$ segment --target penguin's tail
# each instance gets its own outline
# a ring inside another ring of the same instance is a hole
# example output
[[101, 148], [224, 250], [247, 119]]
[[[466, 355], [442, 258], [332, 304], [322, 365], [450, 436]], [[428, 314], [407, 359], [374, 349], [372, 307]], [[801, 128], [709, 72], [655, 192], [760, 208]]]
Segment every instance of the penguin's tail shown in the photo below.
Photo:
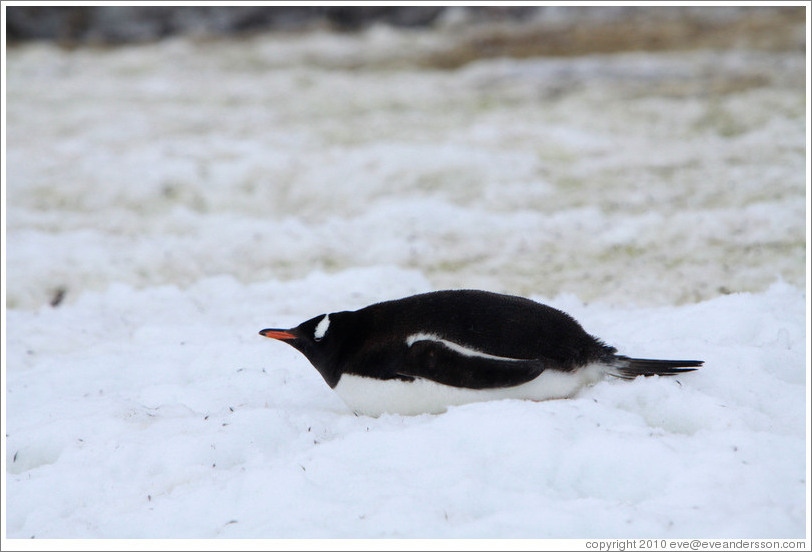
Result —
[[704, 361], [696, 360], [669, 360], [647, 359], [630, 358], [625, 356], [615, 356], [612, 365], [613, 370], [612, 375], [622, 379], [630, 380], [640, 376], [651, 376], [655, 375], [664, 376], [673, 376], [681, 373], [693, 371], [704, 364]]

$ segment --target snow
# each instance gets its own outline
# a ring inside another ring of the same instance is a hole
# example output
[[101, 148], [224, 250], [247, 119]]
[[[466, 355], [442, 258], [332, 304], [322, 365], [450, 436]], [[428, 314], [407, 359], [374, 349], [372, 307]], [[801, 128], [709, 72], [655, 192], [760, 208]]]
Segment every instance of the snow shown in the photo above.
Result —
[[[806, 410], [807, 402], [804, 52], [708, 51], [598, 55], [568, 59], [482, 60], [446, 71], [409, 65], [407, 52], [425, 50], [441, 36], [376, 30], [356, 36], [321, 34], [228, 41], [175, 40], [132, 48], [64, 50], [32, 44], [8, 51], [4, 493], [8, 538], [585, 538], [608, 537], [803, 538], [807, 530]], [[705, 367], [677, 378], [605, 379], [568, 399], [542, 402], [499, 400], [451, 407], [445, 414], [354, 416], [298, 351], [256, 334], [263, 327], [292, 327], [309, 318], [423, 291], [469, 287], [525, 295], [570, 313], [590, 332], [632, 357], [704, 359]], [[386, 65], [386, 53], [399, 52], [396, 65]]]
[[[136, 290], [120, 284], [103, 293], [86, 292], [70, 308], [9, 311], [7, 481], [7, 520], [10, 537], [252, 537], [256, 538], [433, 537], [611, 537], [628, 535], [668, 537], [801, 537], [805, 518], [804, 475], [804, 294], [783, 283], [758, 294], [736, 294], [682, 307], [627, 309], [599, 305], [581, 306], [577, 315], [592, 330], [635, 353], [694, 354], [708, 361], [702, 370], [682, 377], [603, 381], [572, 399], [539, 403], [507, 400], [452, 407], [443, 415], [355, 417], [295, 350], [255, 335], [269, 315], [256, 304], [281, 304], [291, 294], [307, 304], [307, 284], [274, 282], [244, 286], [226, 277], [201, 282], [185, 290], [167, 286]], [[371, 287], [384, 273], [373, 269], [334, 274], [335, 286]], [[417, 273], [386, 273], [399, 294], [428, 285]]]

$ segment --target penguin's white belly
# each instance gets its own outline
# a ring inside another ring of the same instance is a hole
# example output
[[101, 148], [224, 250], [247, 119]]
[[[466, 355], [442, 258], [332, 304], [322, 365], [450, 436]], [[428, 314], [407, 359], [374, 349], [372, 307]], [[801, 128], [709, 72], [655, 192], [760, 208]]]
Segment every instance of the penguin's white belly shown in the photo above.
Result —
[[455, 387], [420, 378], [413, 381], [383, 380], [343, 373], [334, 390], [350, 409], [359, 414], [378, 416], [385, 413], [407, 415], [416, 415], [425, 413], [438, 414], [446, 411], [448, 407], [474, 402], [504, 399], [522, 399], [538, 401], [570, 397], [582, 388], [599, 380], [605, 372], [605, 366], [590, 365], [571, 373], [547, 370], [529, 382], [512, 387], [489, 389], [472, 389]]

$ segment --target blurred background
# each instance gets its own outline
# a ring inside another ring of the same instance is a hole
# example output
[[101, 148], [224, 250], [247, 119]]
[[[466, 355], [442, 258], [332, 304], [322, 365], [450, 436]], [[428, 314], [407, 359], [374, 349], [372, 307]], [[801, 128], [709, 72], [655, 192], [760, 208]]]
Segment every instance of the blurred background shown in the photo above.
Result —
[[[27, 309], [70, 302], [87, 290], [103, 291], [116, 282], [136, 287], [168, 285], [184, 287], [208, 278], [226, 276], [242, 283], [302, 280], [317, 274], [330, 292], [330, 275], [358, 269], [357, 286], [386, 290], [388, 281], [418, 276], [430, 288], [474, 287], [527, 295], [573, 294], [585, 301], [673, 305], [735, 292], [763, 290], [779, 278], [799, 287], [805, 284], [805, 8], [795, 7], [7, 7], [7, 307]], [[341, 283], [331, 294], [349, 293]]]

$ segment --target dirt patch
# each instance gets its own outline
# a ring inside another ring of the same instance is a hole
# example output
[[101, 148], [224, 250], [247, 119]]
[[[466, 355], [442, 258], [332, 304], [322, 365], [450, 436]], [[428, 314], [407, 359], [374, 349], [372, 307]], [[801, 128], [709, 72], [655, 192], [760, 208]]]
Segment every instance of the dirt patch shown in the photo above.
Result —
[[740, 9], [735, 12], [716, 12], [716, 17], [710, 17], [707, 10], [678, 8], [632, 9], [616, 8], [623, 17], [591, 18], [568, 18], [553, 22], [541, 20], [525, 24], [477, 26], [462, 30], [459, 39], [448, 49], [427, 55], [422, 61], [425, 65], [443, 68], [457, 67], [476, 59], [487, 57], [578, 56], [590, 54], [640, 50], [647, 51], [746, 48], [771, 51], [802, 50], [805, 45], [805, 8], [790, 7], [781, 9]]

